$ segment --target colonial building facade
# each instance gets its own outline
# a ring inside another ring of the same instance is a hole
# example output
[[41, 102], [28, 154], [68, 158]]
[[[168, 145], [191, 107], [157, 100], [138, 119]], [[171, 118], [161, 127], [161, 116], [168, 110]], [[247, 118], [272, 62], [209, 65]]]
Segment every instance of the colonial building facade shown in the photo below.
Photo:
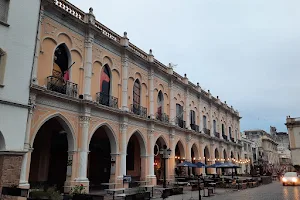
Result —
[[286, 124], [288, 131], [289, 140], [291, 155], [291, 161], [293, 166], [298, 165], [300, 166], [300, 138], [299, 134], [300, 130], [300, 118], [291, 118], [289, 115], [286, 119]]
[[23, 4], [17, 1], [0, 0], [0, 170], [0, 187], [4, 186], [17, 185], [19, 182], [22, 160], [24, 153], [24, 141], [29, 108], [28, 104], [30, 81], [31, 72], [34, 55], [34, 51], [40, 5], [40, 0], [34, 0], [26, 1], [26, 10]]
[[[91, 7], [87, 14], [66, 1], [60, 0], [42, 0], [41, 19], [38, 32], [38, 40], [36, 47], [39, 53], [33, 69], [30, 96], [32, 111], [29, 117], [29, 130], [26, 135], [30, 148], [25, 157], [21, 173], [23, 178], [20, 183], [27, 186], [42, 182], [64, 186], [65, 190], [76, 184], [83, 184], [91, 188], [100, 186], [104, 182], [122, 182], [124, 175], [131, 175], [133, 179], [147, 180], [156, 185], [162, 177], [162, 170], [166, 167], [168, 179], [174, 178], [176, 164], [184, 160], [195, 162], [200, 161], [210, 165], [217, 161], [233, 160], [241, 163], [240, 118], [239, 113], [218, 98], [213, 97], [210, 92], [204, 91], [198, 84], [194, 84], [189, 81], [186, 75], [182, 76], [173, 71], [172, 67], [164, 65], [154, 58], [151, 50], [147, 53], [130, 43], [127, 34], [120, 36], [96, 20]], [[158, 151], [165, 145], [172, 150], [166, 166], [162, 163]], [[198, 169], [192, 173], [216, 173], [213, 169], [205, 171]]]

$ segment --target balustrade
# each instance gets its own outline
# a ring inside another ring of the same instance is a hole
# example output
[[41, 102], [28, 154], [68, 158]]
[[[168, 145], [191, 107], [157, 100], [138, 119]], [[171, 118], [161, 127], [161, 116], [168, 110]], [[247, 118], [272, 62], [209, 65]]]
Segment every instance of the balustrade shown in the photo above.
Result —
[[137, 115], [141, 116], [145, 118], [147, 118], [147, 108], [141, 106], [137, 104], [131, 104], [131, 112]]
[[69, 81], [64, 80], [62, 77], [48, 76], [47, 79], [47, 90], [49, 90], [63, 94], [65, 94], [71, 97], [75, 97], [76, 98], [78, 94], [78, 85]]
[[99, 104], [115, 108], [118, 108], [118, 98], [111, 96], [103, 92], [98, 92], [96, 95], [96, 100]]

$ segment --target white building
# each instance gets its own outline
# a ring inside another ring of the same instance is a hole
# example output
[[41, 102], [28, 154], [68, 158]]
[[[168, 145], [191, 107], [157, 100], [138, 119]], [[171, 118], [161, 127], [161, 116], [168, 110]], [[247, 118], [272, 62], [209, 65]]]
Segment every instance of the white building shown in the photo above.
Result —
[[256, 156], [255, 160], [261, 159], [264, 163], [268, 165], [267, 167], [274, 166], [276, 166], [275, 167], [279, 165], [279, 159], [277, 151], [277, 144], [274, 136], [269, 134], [263, 130], [246, 130], [245, 133], [246, 137], [252, 141], [256, 152], [255, 151]]
[[246, 174], [250, 173], [251, 166], [253, 163], [253, 157], [252, 146], [256, 144], [246, 137], [245, 133], [242, 133], [241, 136], [241, 141], [243, 146], [242, 149], [242, 159], [245, 160], [250, 160], [250, 162], [245, 164], [243, 164], [241, 169], [243, 174], [245, 173]]
[[[0, 146], [3, 162], [0, 163], [1, 169], [7, 173], [11, 173], [15, 176], [20, 173], [20, 167], [24, 150], [24, 143], [29, 106], [28, 102], [29, 98], [29, 91], [31, 72], [34, 56], [35, 47], [40, 4], [40, 0], [27, 0], [26, 3], [22, 1], [8, 0], [0, 0], [0, 140]], [[15, 181], [11, 182], [8, 180], [0, 180], [4, 184], [16, 184]], [[9, 165], [15, 169], [6, 170], [7, 165]], [[8, 175], [7, 175], [7, 177], [13, 177]]]
[[291, 118], [289, 115], [286, 120], [286, 125], [288, 129], [289, 140], [291, 153], [292, 165], [300, 165], [300, 133], [299, 135], [300, 129], [300, 118]]

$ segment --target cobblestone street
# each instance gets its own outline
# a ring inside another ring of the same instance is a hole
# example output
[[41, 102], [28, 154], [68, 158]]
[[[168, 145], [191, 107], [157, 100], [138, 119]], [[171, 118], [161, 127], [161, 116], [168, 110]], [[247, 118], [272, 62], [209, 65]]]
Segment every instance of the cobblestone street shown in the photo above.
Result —
[[[212, 197], [202, 197], [202, 200], [258, 200], [300, 200], [300, 186], [284, 186], [284, 187], [278, 182], [273, 182], [272, 184], [264, 185], [259, 187], [247, 189], [246, 190], [234, 191], [226, 191], [218, 189], [217, 190], [217, 195], [216, 195]], [[184, 195], [182, 195], [172, 196], [167, 199], [172, 200], [183, 200], [181, 199], [187, 200], [191, 199], [191, 196], [193, 200], [197, 200], [198, 198], [198, 192], [193, 192], [192, 195], [191, 194], [191, 192], [186, 191]]]

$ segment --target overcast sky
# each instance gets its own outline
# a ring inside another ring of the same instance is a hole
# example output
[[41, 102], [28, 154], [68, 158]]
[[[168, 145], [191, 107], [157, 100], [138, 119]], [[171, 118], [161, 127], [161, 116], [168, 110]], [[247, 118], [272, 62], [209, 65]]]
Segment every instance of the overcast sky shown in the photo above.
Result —
[[151, 48], [156, 59], [167, 65], [170, 62], [177, 64], [175, 71], [182, 75], [186, 73], [190, 81], [195, 83], [199, 82], [202, 88], [209, 89], [214, 96], [218, 96], [239, 111], [241, 116], [241, 131], [249, 129], [263, 129], [269, 132], [269, 125], [276, 126], [278, 131], [286, 131], [285, 122], [287, 114], [293, 117], [300, 117], [300, 14], [299, 10], [300, 4], [299, 0], [162, 0], [91, 0], [87, 1], [77, 0], [69, 0], [87, 13], [89, 7], [93, 7], [96, 19], [120, 35], [126, 30], [130, 41], [137, 46], [147, 52]]

